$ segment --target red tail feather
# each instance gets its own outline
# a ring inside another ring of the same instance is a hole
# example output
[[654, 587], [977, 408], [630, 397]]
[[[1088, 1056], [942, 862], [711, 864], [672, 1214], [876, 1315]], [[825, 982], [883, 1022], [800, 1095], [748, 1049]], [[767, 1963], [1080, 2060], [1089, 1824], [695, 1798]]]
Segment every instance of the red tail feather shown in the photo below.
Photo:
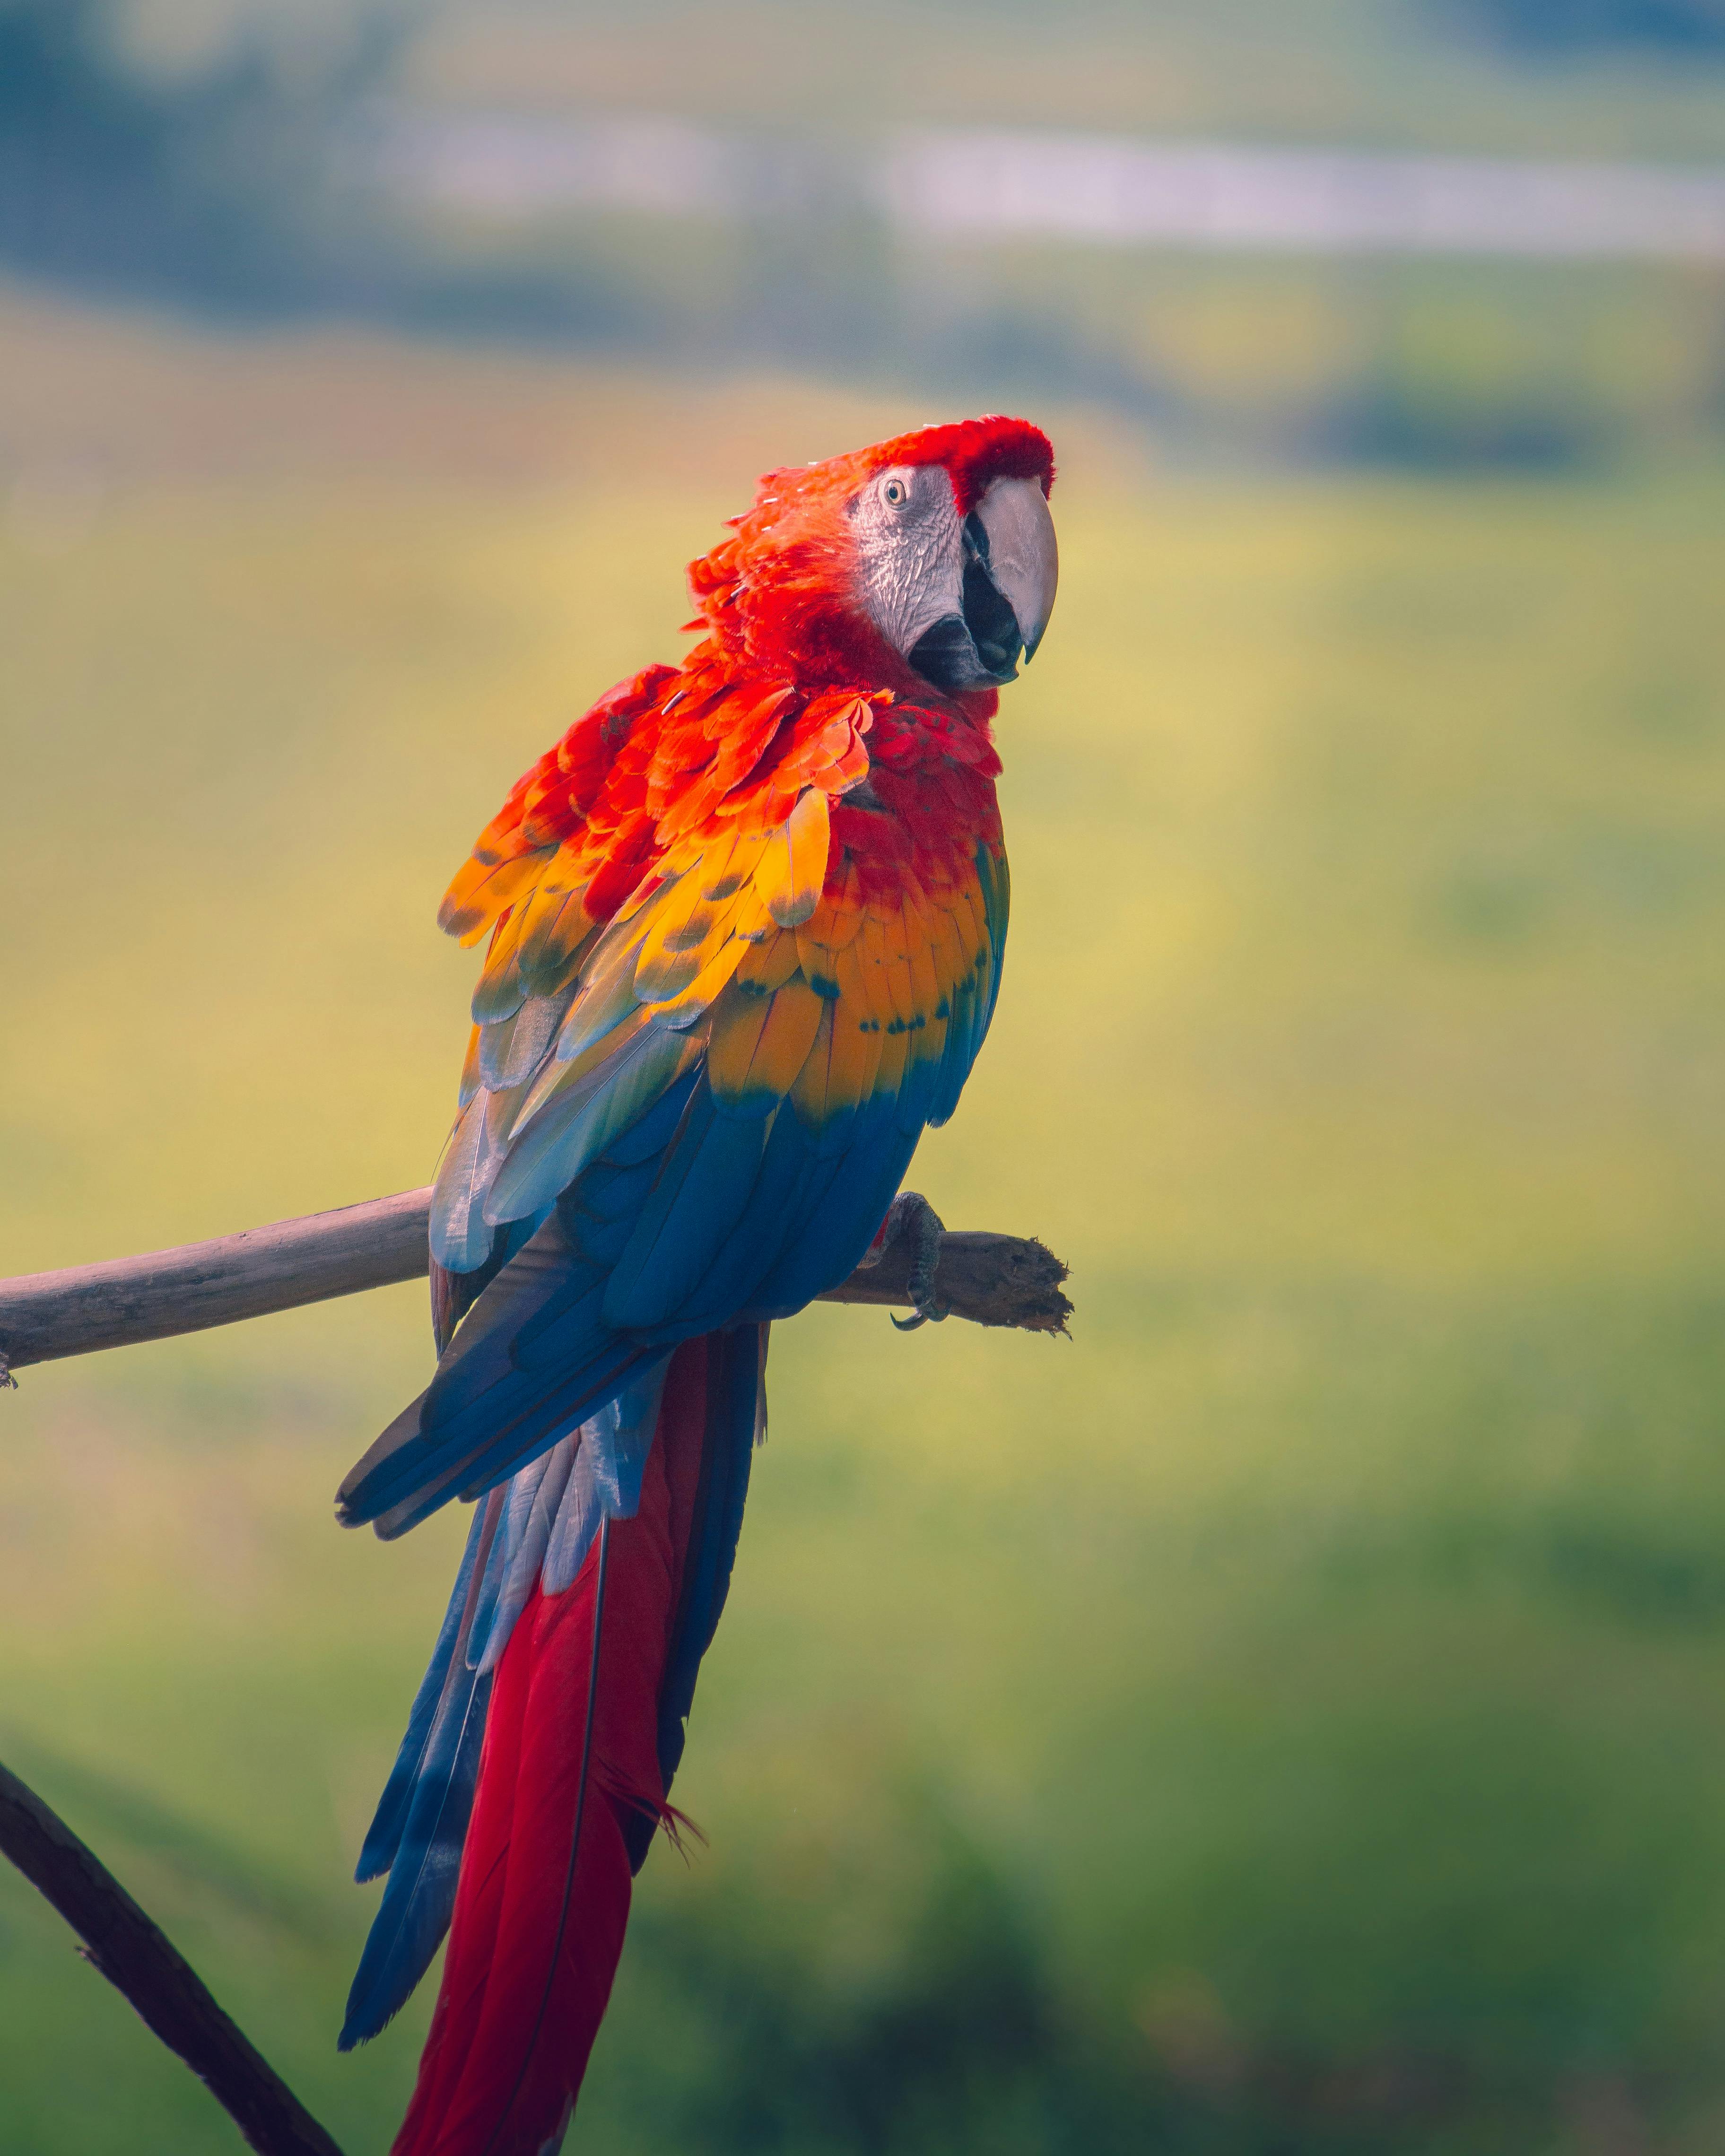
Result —
[[[539, 2156], [567, 2125], [612, 1984], [629, 1908], [632, 1872], [624, 1830], [634, 1815], [665, 1810], [656, 1744], [657, 1702], [698, 1488], [706, 1408], [707, 1342], [696, 1339], [673, 1356], [636, 1516], [609, 1526], [596, 1681], [593, 1651], [600, 1565], [598, 1542], [569, 1589], [549, 1599], [535, 1587], [497, 1670], [440, 1991], [412, 2100], [392, 2156]], [[581, 1832], [572, 1873], [569, 1856], [578, 1810]], [[588, 1788], [581, 1801], [583, 1756], [588, 1755]]]

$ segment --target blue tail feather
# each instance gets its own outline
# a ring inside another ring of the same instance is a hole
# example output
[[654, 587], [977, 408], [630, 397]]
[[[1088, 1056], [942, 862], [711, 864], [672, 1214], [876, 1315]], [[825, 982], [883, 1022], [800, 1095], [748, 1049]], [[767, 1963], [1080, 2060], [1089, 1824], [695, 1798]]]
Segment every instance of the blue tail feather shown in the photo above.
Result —
[[[389, 1878], [352, 1986], [338, 2048], [345, 2051], [378, 2033], [411, 1995], [449, 1927], [479, 1767], [491, 1677], [470, 1668], [466, 1647], [475, 1602], [502, 1563], [502, 1541], [497, 1532], [505, 1495], [500, 1491], [475, 1517], [434, 1657], [417, 1698], [408, 1728], [362, 1855], [360, 1876], [375, 1876], [386, 1848]], [[415, 1743], [415, 1727], [435, 1681], [422, 1738]]]
[[447, 1609], [428, 1668], [415, 1697], [397, 1758], [362, 1850], [354, 1877], [362, 1884], [388, 1871], [398, 1851], [411, 1796], [422, 1767], [426, 1748], [459, 1634], [482, 1536], [483, 1513], [472, 1522]]
[[639, 1507], [643, 1473], [655, 1430], [665, 1368], [663, 1359], [607, 1407], [490, 1496], [476, 1513], [434, 1656], [410, 1713], [408, 1727], [362, 1853], [357, 1876], [363, 1881], [387, 1870], [390, 1876], [353, 1981], [339, 2046], [343, 2051], [377, 2034], [411, 1994], [449, 1926], [477, 1779], [494, 1670], [536, 1581], [552, 1594], [572, 1584], [603, 1517], [631, 1517]]

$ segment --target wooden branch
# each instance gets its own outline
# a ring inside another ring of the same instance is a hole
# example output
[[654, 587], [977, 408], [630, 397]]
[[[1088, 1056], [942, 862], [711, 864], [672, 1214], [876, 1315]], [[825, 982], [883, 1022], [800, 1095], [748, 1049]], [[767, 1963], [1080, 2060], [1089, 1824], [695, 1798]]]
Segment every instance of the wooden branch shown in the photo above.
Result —
[[[944, 1234], [935, 1275], [935, 1300], [947, 1313], [986, 1326], [1064, 1333], [1073, 1306], [1061, 1289], [1069, 1269], [1038, 1240], [1017, 1238], [989, 1231], [959, 1231]], [[910, 1307], [909, 1278], [916, 1251], [907, 1238], [887, 1248], [874, 1267], [860, 1268], [820, 1300], [847, 1303]], [[4, 1332], [3, 1301], [0, 1301], [0, 1338]]]
[[45, 1803], [3, 1766], [0, 1766], [0, 1851], [32, 1881], [84, 1941], [83, 1956], [122, 1994], [157, 2037], [182, 2059], [234, 2120], [248, 2144], [263, 2156], [341, 2156], [338, 2146], [303, 2107], [214, 1999], [192, 1968], [96, 1857]]
[[[28, 1364], [182, 1334], [427, 1275], [429, 1190], [421, 1189], [155, 1253], [0, 1281], [0, 1376]], [[985, 1325], [1063, 1332], [1072, 1306], [1060, 1290], [1067, 1269], [1040, 1243], [990, 1233], [960, 1231], [945, 1236], [936, 1276], [936, 1298], [951, 1313]], [[903, 1242], [888, 1249], [875, 1267], [859, 1270], [824, 1300], [908, 1306], [911, 1249]]]
[[0, 1281], [0, 1349], [11, 1368], [181, 1334], [418, 1277], [429, 1271], [427, 1239], [429, 1191], [420, 1190], [158, 1252]]

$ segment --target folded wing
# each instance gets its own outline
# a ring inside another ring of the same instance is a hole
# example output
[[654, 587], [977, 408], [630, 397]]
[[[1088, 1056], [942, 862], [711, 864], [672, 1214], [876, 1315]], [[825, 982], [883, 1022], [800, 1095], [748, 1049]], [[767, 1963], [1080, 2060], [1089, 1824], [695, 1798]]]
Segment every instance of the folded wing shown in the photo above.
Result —
[[891, 819], [834, 805], [869, 776], [870, 700], [837, 691], [799, 702], [787, 688], [703, 686], [698, 673], [659, 708], [665, 685], [647, 675], [608, 698], [524, 782], [451, 888], [446, 923], [469, 937], [491, 932], [460, 1111], [434, 1194], [432, 1252], [467, 1312], [426, 1392], [382, 1436], [342, 1486], [341, 1516], [397, 1535], [454, 1495], [475, 1498], [540, 1455], [684, 1340], [716, 1327], [789, 1314], [852, 1270], [892, 1200], [923, 1127], [950, 1115], [992, 1014], [1005, 928], [1004, 858], [984, 839], [880, 865], [869, 857], [868, 828]]

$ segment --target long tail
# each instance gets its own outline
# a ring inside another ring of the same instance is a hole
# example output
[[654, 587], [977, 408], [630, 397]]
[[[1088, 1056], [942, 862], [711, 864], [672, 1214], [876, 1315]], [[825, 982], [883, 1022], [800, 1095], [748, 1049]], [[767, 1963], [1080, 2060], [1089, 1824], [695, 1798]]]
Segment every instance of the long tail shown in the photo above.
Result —
[[[729, 1581], [758, 1419], [765, 1327], [750, 1326], [685, 1342], [670, 1358], [639, 1486], [596, 1507], [582, 1497], [576, 1466], [565, 1466], [562, 1491], [501, 1490], [480, 1511], [444, 1629], [361, 1866], [362, 1873], [393, 1865], [390, 1886], [355, 1983], [344, 2045], [372, 2035], [401, 2003], [434, 1953], [448, 1914], [454, 1851], [461, 1850], [444, 1972], [416, 2087], [393, 2156], [542, 2156], [562, 2140], [608, 1996], [626, 1927], [632, 1880], [663, 1817], [701, 1660], [716, 1626]], [[590, 1513], [579, 1569], [567, 1580], [570, 1506]], [[485, 1732], [473, 1790], [475, 1717]], [[489, 1672], [501, 1628], [508, 1639]]]

